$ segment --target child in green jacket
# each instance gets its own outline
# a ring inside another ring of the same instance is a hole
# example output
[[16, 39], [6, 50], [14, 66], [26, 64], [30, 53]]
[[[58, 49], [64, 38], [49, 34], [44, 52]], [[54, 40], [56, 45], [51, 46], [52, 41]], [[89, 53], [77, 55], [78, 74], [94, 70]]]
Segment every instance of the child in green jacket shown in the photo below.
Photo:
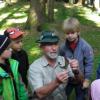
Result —
[[3, 100], [28, 100], [28, 96], [24, 86], [22, 82], [21, 81], [20, 76], [18, 72], [18, 67], [19, 65], [17, 61], [12, 59], [10, 59], [11, 55], [10, 43], [10, 39], [6, 36], [4, 35], [0, 35], [0, 96], [1, 96]]

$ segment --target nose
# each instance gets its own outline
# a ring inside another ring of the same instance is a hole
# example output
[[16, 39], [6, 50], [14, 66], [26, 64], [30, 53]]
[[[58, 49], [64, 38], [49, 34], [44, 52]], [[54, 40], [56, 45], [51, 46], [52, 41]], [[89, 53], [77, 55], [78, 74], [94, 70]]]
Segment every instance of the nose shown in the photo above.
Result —
[[74, 34], [67, 34], [68, 37], [70, 37]]
[[19, 43], [21, 47], [23, 44], [22, 42]]
[[52, 50], [55, 51], [57, 51], [58, 47], [58, 45], [54, 44], [52, 46]]

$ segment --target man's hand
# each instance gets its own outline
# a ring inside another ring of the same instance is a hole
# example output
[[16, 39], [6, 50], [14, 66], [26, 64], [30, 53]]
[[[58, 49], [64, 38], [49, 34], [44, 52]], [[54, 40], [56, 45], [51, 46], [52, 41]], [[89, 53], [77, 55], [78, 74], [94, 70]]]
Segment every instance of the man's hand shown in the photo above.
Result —
[[[59, 85], [65, 82], [66, 82], [67, 78], [68, 79], [67, 71], [65, 70], [56, 74], [56, 79], [47, 84], [45, 84], [45, 85], [41, 87], [36, 90], [36, 94], [39, 99], [39, 100], [44, 98], [45, 97], [49, 95], [56, 89], [60, 86]], [[67, 84], [68, 83], [66, 83], [66, 84]]]
[[79, 69], [79, 65], [78, 60], [74, 59], [70, 60], [69, 59], [69, 63], [73, 71], [74, 70], [78, 70]]
[[81, 88], [85, 89], [89, 87], [90, 81], [87, 79], [85, 79], [83, 83], [83, 87]]
[[57, 74], [56, 77], [56, 82], [60, 84], [66, 82], [68, 78], [68, 75], [66, 70], [64, 70], [64, 71]]

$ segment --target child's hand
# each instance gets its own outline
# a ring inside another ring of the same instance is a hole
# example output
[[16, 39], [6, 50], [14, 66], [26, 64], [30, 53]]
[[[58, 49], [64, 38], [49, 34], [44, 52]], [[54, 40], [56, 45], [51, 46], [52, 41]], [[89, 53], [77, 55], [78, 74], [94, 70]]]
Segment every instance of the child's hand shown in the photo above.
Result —
[[88, 79], [85, 79], [83, 83], [83, 85], [82, 89], [84, 89], [88, 88], [90, 83]]
[[69, 63], [73, 71], [74, 70], [78, 70], [79, 66], [78, 60], [74, 59], [70, 60], [69, 59]]

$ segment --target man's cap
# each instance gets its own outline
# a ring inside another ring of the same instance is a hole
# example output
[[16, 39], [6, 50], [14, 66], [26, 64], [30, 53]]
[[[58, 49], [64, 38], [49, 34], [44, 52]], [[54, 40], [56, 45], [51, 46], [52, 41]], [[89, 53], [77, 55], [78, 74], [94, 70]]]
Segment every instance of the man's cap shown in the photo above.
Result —
[[7, 36], [3, 35], [0, 35], [0, 56], [6, 48], [7, 48], [11, 41], [10, 40]]
[[36, 42], [39, 43], [55, 43], [59, 42], [59, 38], [55, 33], [54, 31], [42, 31], [42, 32], [39, 38]]
[[16, 39], [23, 35], [24, 32], [21, 31], [17, 28], [9, 28], [5, 30], [4, 33], [4, 34], [10, 38], [11, 39]]

